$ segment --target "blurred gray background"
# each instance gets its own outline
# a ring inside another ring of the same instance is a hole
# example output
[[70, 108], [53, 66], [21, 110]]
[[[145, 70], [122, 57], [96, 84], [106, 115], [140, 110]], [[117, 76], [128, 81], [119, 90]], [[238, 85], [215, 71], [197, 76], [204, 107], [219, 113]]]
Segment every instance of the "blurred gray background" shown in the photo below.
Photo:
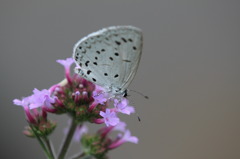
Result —
[[[26, 124], [24, 112], [21, 107], [14, 106], [11, 101], [15, 98], [19, 98], [30, 95], [33, 88], [44, 89], [64, 79], [63, 67], [56, 63], [56, 59], [64, 59], [71, 56], [73, 45], [81, 38], [104, 27], [115, 25], [133, 25], [142, 29], [144, 34], [144, 48], [142, 58], [138, 72], [130, 87], [151, 97], [148, 101], [135, 93], [131, 93], [131, 104], [135, 106], [142, 122], [138, 122], [136, 115], [130, 116], [123, 116], [122, 120], [126, 121], [133, 135], [139, 136], [140, 142], [136, 145], [128, 143], [117, 149], [112, 151], [109, 155], [111, 159], [145, 159], [149, 158], [164, 159], [240, 159], [240, 153], [240, 53], [240, 1], [236, 0], [146, 0], [123, 0], [119, 1], [109, 0], [12, 0], [0, 0], [0, 67], [1, 71], [0, 86], [1, 120], [0, 143], [1, 147], [0, 158], [9, 159], [17, 158], [32, 159], [43, 159], [45, 156], [36, 140], [25, 137], [21, 132]], [[50, 136], [57, 149], [60, 145], [63, 135], [62, 130], [67, 124], [68, 116], [49, 116], [59, 123], [58, 131]], [[75, 143], [69, 153], [75, 152], [81, 147]]]

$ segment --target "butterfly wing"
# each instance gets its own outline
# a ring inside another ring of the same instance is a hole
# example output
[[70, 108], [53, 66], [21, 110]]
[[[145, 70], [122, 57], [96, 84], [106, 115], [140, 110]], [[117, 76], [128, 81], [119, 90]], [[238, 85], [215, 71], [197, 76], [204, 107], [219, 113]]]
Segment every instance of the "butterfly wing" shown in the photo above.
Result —
[[122, 94], [127, 88], [133, 79], [136, 73], [139, 63], [141, 57], [142, 49], [142, 34], [141, 30], [135, 27], [129, 26], [115, 26], [113, 27], [109, 27], [93, 33], [82, 39], [75, 45], [73, 52], [73, 57], [75, 61], [81, 68], [78, 73], [84, 78], [94, 83], [103, 87], [114, 94]]

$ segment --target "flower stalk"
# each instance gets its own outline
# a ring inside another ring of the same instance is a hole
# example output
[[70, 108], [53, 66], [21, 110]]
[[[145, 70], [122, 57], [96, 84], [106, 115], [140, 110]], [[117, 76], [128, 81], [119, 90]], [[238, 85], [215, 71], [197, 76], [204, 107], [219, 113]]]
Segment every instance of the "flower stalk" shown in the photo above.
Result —
[[58, 159], [64, 159], [64, 158], [66, 154], [72, 139], [76, 128], [78, 124], [77, 123], [74, 119], [72, 119], [70, 127], [68, 132], [66, 136], [60, 149], [60, 153], [59, 154]]
[[48, 158], [49, 159], [55, 159], [53, 155], [51, 153], [46, 147], [44, 143], [41, 138], [40, 138], [36, 132], [35, 128], [31, 126], [30, 126], [32, 130], [32, 131], [37, 139], [38, 141], [45, 153]]

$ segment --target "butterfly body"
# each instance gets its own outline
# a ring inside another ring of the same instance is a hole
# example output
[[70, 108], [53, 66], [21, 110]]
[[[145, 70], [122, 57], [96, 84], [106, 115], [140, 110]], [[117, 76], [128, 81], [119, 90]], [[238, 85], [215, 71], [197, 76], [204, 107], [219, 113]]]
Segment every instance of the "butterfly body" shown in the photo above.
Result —
[[140, 61], [142, 50], [142, 43], [143, 39], [141, 30], [135, 27], [131, 26], [112, 26], [98, 31], [88, 35], [75, 44], [73, 51], [73, 59], [75, 60], [76, 64], [80, 66], [76, 73], [77, 73], [84, 78], [96, 84], [101, 86], [106, 89], [106, 91], [115, 96], [120, 95], [124, 95], [128, 86], [132, 81], [137, 71], [138, 66]]

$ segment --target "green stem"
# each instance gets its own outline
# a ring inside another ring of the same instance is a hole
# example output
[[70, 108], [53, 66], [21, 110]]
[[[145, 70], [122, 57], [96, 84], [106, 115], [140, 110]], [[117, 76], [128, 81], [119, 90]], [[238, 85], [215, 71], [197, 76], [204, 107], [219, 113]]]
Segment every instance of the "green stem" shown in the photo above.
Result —
[[71, 124], [71, 125], [67, 135], [65, 138], [63, 143], [60, 149], [60, 153], [58, 157], [58, 159], [64, 159], [65, 156], [71, 141], [74, 134], [75, 130], [77, 126], [77, 124], [73, 118]]
[[48, 138], [46, 137], [44, 137], [44, 140], [46, 144], [50, 154], [54, 159], [55, 157], [53, 156], [55, 156], [53, 152], [53, 150], [50, 142]]
[[54, 159], [53, 155], [52, 157], [51, 155], [48, 151], [46, 147], [45, 146], [45, 145], [41, 139], [38, 135], [35, 129], [31, 126], [30, 126], [34, 134], [39, 142], [45, 153], [48, 157], [48, 159]]

